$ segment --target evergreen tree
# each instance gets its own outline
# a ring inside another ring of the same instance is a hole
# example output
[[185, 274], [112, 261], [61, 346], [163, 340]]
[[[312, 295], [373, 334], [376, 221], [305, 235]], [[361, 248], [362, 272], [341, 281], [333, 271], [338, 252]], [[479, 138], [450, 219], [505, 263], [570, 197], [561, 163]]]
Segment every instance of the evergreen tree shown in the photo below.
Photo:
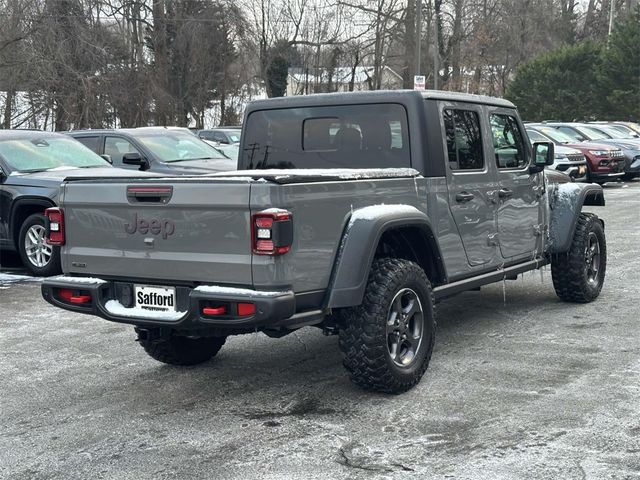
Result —
[[515, 103], [526, 120], [536, 121], [547, 120], [571, 121], [598, 117], [600, 110], [598, 76], [602, 55], [602, 48], [595, 43], [588, 41], [577, 45], [564, 47], [542, 55], [523, 65], [517, 71], [515, 77], [508, 87], [505, 96]]
[[604, 98], [603, 106], [600, 117], [603, 120], [640, 120], [640, 6], [638, 6], [633, 14], [617, 25], [610, 38], [608, 47], [603, 53], [603, 59], [600, 65], [598, 79]]

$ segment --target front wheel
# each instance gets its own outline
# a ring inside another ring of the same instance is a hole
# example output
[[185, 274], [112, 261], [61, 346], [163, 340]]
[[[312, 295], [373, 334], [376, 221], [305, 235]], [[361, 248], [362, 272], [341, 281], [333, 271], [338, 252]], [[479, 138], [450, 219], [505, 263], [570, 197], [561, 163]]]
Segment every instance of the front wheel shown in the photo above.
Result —
[[429, 281], [421, 268], [413, 262], [401, 259], [381, 258], [374, 260], [362, 304], [346, 310], [342, 316], [343, 325], [340, 331], [340, 345], [343, 355], [343, 363], [354, 383], [368, 390], [390, 393], [401, 393], [410, 389], [419, 382], [428, 366], [434, 345], [436, 324], [433, 293]]
[[171, 336], [170, 337], [150, 340], [140, 339], [139, 342], [149, 356], [156, 360], [167, 364], [184, 366], [200, 364], [209, 360], [217, 354], [226, 341], [226, 337], [199, 337]]
[[20, 229], [18, 250], [21, 258], [24, 265], [30, 273], [36, 276], [51, 276], [61, 273], [59, 248], [46, 244], [45, 239], [45, 219], [43, 214], [33, 214], [25, 220]]
[[603, 286], [606, 268], [606, 241], [603, 227], [601, 222], [595, 214], [581, 213], [578, 219], [572, 243], [568, 252], [554, 255], [551, 267], [553, 283], [556, 293], [560, 299], [570, 302], [583, 303], [591, 302], [597, 298]]

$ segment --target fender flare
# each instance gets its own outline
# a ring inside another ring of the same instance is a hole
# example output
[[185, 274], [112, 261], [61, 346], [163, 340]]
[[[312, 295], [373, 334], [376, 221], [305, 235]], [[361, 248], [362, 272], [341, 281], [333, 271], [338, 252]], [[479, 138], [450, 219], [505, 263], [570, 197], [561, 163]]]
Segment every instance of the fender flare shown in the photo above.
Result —
[[549, 242], [548, 252], [552, 254], [561, 253], [568, 251], [572, 242], [578, 218], [584, 205], [601, 206], [605, 205], [604, 193], [601, 185], [574, 183], [557, 184], [550, 196]]
[[409, 227], [418, 228], [427, 236], [431, 247], [435, 247], [437, 254], [436, 262], [443, 268], [440, 250], [436, 239], [434, 235], [431, 222], [427, 215], [411, 205], [378, 205], [362, 208], [353, 212], [345, 228], [340, 246], [334, 262], [326, 304], [327, 308], [337, 308], [353, 306], [361, 304], [375, 254], [382, 235], [389, 230]]
[[50, 207], [54, 207], [56, 205], [54, 201], [46, 197], [32, 196], [25, 196], [17, 199], [12, 203], [9, 219], [8, 228], [9, 238], [12, 242], [17, 243], [17, 239], [16, 238], [19, 232], [20, 226], [14, 230], [16, 213], [23, 206], [40, 206], [44, 207], [43, 210]]

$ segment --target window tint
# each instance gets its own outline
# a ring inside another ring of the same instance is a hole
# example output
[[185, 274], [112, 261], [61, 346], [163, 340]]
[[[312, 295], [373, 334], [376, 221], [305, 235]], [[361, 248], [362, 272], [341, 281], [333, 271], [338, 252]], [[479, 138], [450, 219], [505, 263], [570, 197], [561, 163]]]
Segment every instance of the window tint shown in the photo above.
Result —
[[528, 135], [531, 141], [534, 142], [545, 142], [549, 141], [545, 136], [536, 131], [532, 130], [527, 130]]
[[524, 166], [528, 163], [527, 156], [527, 148], [524, 137], [520, 129], [516, 118], [510, 115], [502, 114], [491, 114], [490, 120], [494, 149], [498, 168], [520, 168]]
[[107, 136], [105, 139], [104, 153], [110, 156], [114, 165], [117, 166], [124, 166], [122, 160], [124, 154], [131, 153], [139, 153], [137, 149], [128, 141], [124, 138]]
[[484, 165], [483, 147], [478, 115], [477, 112], [466, 110], [457, 110], [447, 109], [443, 111], [443, 118], [444, 118], [448, 160], [449, 166], [452, 170], [467, 169], [482, 169]]
[[573, 141], [577, 141], [580, 142], [585, 141], [588, 139], [582, 135], [578, 132], [572, 128], [568, 127], [560, 126], [562, 127], [558, 127], [558, 130], [563, 133], [572, 138]]
[[348, 106], [296, 108], [252, 112], [248, 117], [243, 144], [242, 163], [243, 168], [366, 168], [409, 167], [411, 163], [408, 139], [407, 115], [403, 106], [395, 104], [349, 105]]
[[215, 141], [215, 136], [213, 132], [207, 131], [200, 131], [198, 134], [199, 137], [210, 141]]
[[76, 140], [81, 143], [88, 148], [97, 153], [99, 152], [99, 143], [100, 137], [98, 136], [86, 136], [82, 137], [75, 137]]

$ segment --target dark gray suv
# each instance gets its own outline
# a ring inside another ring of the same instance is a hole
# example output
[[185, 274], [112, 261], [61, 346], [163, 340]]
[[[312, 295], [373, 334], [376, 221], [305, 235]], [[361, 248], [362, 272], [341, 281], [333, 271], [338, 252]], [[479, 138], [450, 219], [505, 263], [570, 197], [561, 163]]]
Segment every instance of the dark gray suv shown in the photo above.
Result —
[[196, 175], [222, 171], [236, 170], [237, 162], [233, 161], [185, 129], [166, 127], [141, 127], [143, 128], [73, 131], [66, 133], [100, 155], [108, 155], [115, 167], [155, 172], [170, 175]]
[[74, 177], [111, 177], [131, 174], [131, 172], [113, 168], [107, 161], [74, 140], [64, 135], [39, 131], [17, 130], [0, 130], [0, 253], [10, 251], [18, 252], [26, 268], [33, 274], [39, 276], [53, 275], [60, 272], [59, 250], [45, 243], [45, 221], [44, 213], [45, 209], [56, 205], [60, 185], [66, 179]]

